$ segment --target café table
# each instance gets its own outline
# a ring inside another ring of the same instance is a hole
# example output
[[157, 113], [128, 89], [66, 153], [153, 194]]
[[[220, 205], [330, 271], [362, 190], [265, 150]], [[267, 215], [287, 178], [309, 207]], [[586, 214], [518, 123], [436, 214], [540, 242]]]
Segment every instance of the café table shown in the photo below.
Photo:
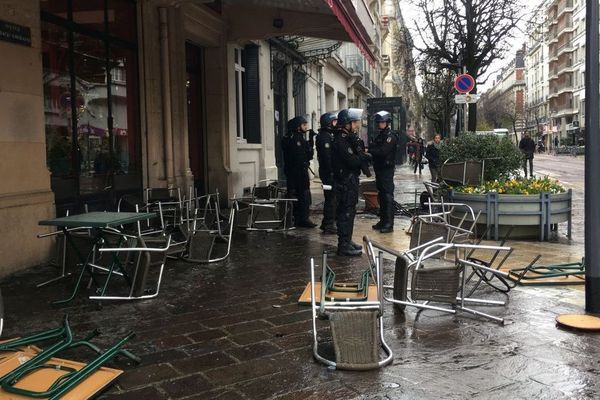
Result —
[[[39, 221], [39, 225], [46, 226], [53, 226], [59, 228], [63, 232], [65, 239], [73, 249], [80, 262], [81, 268], [72, 293], [70, 297], [62, 300], [54, 301], [53, 304], [65, 304], [73, 300], [78, 292], [84, 275], [89, 274], [92, 280], [96, 285], [97, 289], [100, 290], [100, 286], [97, 282], [94, 272], [93, 257], [97, 247], [106, 239], [108, 235], [119, 235], [122, 231], [123, 226], [140, 222], [156, 217], [156, 213], [142, 212], [138, 213], [134, 212], [90, 212], [80, 214]], [[87, 228], [90, 232], [92, 246], [90, 251], [85, 256], [78, 247], [71, 234], [72, 230], [78, 228]], [[101, 296], [105, 293], [109, 279], [115, 267], [121, 270], [121, 274], [128, 279], [116, 254], [113, 257], [113, 262], [111, 266], [108, 270], [109, 275], [101, 290]]]

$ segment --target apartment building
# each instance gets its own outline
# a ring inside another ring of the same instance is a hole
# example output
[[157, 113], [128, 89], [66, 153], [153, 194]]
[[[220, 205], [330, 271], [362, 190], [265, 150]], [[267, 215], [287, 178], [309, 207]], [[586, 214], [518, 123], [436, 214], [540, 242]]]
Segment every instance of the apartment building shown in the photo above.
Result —
[[584, 127], [582, 126], [585, 100], [584, 95], [585, 37], [585, 0], [555, 0], [550, 2], [547, 11], [549, 59], [549, 106], [551, 121], [551, 132], [556, 135], [564, 142], [570, 138], [573, 142]]
[[548, 100], [549, 88], [549, 47], [546, 39], [547, 21], [546, 9], [552, 0], [545, 0], [540, 3], [533, 12], [533, 17], [527, 22], [527, 48], [525, 64], [526, 66], [526, 90], [525, 111], [526, 131], [533, 137], [541, 138], [552, 144], [552, 131], [549, 116]]
[[525, 44], [523, 48], [517, 51], [515, 57], [496, 77], [492, 86], [485, 94], [485, 106], [493, 108], [497, 114], [496, 123], [500, 126], [494, 126], [494, 128], [506, 128], [510, 130], [515, 130], [517, 135], [520, 136], [525, 132], [526, 126], [525, 99], [526, 86], [525, 65]]

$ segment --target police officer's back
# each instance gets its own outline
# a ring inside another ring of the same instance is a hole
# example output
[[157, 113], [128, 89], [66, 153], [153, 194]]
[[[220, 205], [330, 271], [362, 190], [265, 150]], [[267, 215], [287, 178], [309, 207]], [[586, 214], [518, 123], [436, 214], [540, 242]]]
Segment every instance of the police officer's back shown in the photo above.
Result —
[[312, 160], [314, 153], [312, 144], [306, 140], [304, 135], [307, 130], [307, 121], [303, 116], [298, 116], [288, 121], [288, 132], [282, 139], [281, 143], [284, 159], [284, 172], [286, 176], [288, 193], [291, 197], [297, 198], [297, 202], [294, 206], [294, 214], [295, 226], [300, 227], [307, 227], [311, 228], [317, 226], [309, 220], [309, 208], [311, 203], [310, 184], [308, 170], [310, 160]]
[[361, 165], [370, 158], [360, 147], [356, 133], [359, 128], [362, 117], [362, 109], [346, 109], [340, 111], [334, 136], [332, 156], [332, 164], [335, 183], [335, 192], [337, 204], [336, 216], [338, 239], [338, 255], [360, 256], [362, 246], [358, 245], [352, 241], [353, 227], [359, 188], [359, 176], [361, 172]]
[[337, 229], [335, 225], [335, 194], [333, 190], [334, 185], [334, 181], [332, 163], [332, 154], [333, 134], [337, 118], [336, 113], [325, 113], [320, 118], [320, 129], [315, 141], [319, 165], [319, 176], [323, 184], [324, 190], [324, 196], [323, 219], [320, 228], [325, 234], [333, 234], [337, 233]]
[[397, 142], [397, 137], [391, 130], [389, 125], [392, 119], [391, 114], [385, 111], [381, 111], [376, 114], [374, 119], [378, 130], [378, 133], [369, 147], [369, 152], [373, 157], [373, 162], [376, 178], [376, 182], [380, 207], [380, 220], [377, 224], [373, 225], [373, 229], [379, 230], [383, 233], [393, 232], [394, 214], [395, 209], [393, 196], [394, 190], [394, 184], [393, 180], [395, 169], [395, 161]]

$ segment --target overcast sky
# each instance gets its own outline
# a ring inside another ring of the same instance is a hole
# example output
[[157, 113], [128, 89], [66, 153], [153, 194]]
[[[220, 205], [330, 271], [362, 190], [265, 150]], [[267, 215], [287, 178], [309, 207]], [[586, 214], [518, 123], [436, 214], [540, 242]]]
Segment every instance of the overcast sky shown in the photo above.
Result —
[[[479, 84], [478, 92], [483, 94], [493, 83], [493, 78], [503, 67], [511, 62], [514, 57], [517, 50], [521, 48], [526, 38], [525, 27], [526, 23], [525, 19], [514, 32], [515, 38], [511, 40], [511, 50], [508, 51], [503, 59], [496, 60], [489, 69], [488, 75], [483, 77], [492, 76], [483, 84]], [[421, 20], [421, 26], [423, 26], [421, 10], [411, 5], [409, 1], [405, 0], [400, 0], [399, 3], [405, 22], [411, 33], [414, 41], [417, 46], [421, 45], [422, 43], [418, 34], [414, 28], [417, 20]], [[523, 2], [526, 6], [524, 13], [530, 13], [537, 5], [541, 3], [541, 0], [524, 0]], [[417, 85], [420, 91], [420, 79], [417, 77]]]

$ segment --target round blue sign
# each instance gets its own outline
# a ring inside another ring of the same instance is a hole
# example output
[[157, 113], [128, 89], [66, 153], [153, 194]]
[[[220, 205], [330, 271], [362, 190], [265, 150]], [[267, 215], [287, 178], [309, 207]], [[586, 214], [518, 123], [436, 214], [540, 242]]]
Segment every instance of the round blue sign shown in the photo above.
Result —
[[457, 91], [462, 94], [465, 94], [470, 92], [474, 89], [475, 85], [475, 81], [473, 77], [471, 75], [467, 74], [464, 74], [460, 75], [455, 79], [454, 86]]

